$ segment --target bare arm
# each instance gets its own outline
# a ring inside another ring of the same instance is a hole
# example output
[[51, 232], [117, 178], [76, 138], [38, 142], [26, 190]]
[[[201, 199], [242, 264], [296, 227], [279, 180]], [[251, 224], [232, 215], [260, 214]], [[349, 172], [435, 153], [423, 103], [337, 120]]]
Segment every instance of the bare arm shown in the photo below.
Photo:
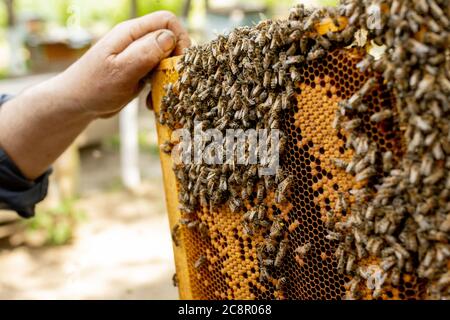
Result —
[[33, 180], [42, 175], [56, 159], [93, 120], [111, 116], [117, 113], [138, 94], [141, 88], [141, 80], [164, 58], [172, 54], [181, 54], [183, 49], [190, 45], [189, 37], [172, 13], [161, 11], [119, 24], [93, 47], [78, 61], [63, 73], [37, 86], [31, 88], [2, 106], [0, 110], [0, 145], [28, 179]]

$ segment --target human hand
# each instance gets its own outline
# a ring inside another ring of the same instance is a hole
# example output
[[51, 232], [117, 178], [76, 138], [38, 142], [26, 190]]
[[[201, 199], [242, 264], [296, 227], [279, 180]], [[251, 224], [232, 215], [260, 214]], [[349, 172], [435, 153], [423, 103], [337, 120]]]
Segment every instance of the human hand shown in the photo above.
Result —
[[64, 72], [52, 80], [55, 92], [62, 92], [67, 105], [89, 115], [94, 118], [103, 118], [111, 116], [117, 113], [138, 94], [142, 87], [142, 80], [163, 59], [173, 54], [177, 55], [182, 54], [183, 49], [190, 46], [189, 36], [173, 13], [166, 11], [159, 11], [148, 15], [121, 23], [115, 27], [92, 47], [85, 55]]

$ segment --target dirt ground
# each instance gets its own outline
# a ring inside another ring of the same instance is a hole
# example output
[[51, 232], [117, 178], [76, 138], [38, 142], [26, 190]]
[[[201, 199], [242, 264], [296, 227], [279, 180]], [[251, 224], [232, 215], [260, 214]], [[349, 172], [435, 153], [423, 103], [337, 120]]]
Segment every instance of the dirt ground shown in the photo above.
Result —
[[[124, 189], [120, 182], [120, 158], [117, 151], [101, 148], [95, 148], [81, 152], [80, 198], [76, 204], [77, 208], [85, 212], [86, 218], [75, 231], [75, 237], [70, 244], [58, 247], [31, 248], [26, 246], [0, 248], [0, 299], [178, 299], [177, 289], [172, 285], [174, 266], [171, 238], [165, 206], [161, 170], [158, 157], [148, 152], [142, 152], [140, 158], [143, 180], [142, 186], [134, 193]], [[148, 122], [143, 125], [148, 128], [153, 124]]]

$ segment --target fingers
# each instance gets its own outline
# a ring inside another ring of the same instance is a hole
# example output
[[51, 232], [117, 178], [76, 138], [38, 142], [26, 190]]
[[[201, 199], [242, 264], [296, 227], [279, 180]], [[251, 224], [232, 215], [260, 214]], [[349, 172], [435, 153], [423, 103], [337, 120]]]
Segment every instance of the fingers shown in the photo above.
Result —
[[131, 79], [139, 79], [143, 77], [158, 64], [163, 59], [170, 56], [176, 46], [177, 39], [173, 32], [167, 29], [163, 29], [146, 35], [129, 45], [124, 51], [115, 57], [116, 62], [127, 75]]
[[112, 53], [118, 54], [134, 42], [150, 33], [160, 29], [167, 29], [172, 31], [177, 40], [174, 52], [177, 55], [182, 53], [183, 49], [190, 46], [190, 40], [186, 30], [182, 26], [175, 15], [168, 11], [158, 11], [139, 18], [133, 19], [122, 23], [116, 26], [113, 31], [108, 34], [105, 40], [109, 43]]

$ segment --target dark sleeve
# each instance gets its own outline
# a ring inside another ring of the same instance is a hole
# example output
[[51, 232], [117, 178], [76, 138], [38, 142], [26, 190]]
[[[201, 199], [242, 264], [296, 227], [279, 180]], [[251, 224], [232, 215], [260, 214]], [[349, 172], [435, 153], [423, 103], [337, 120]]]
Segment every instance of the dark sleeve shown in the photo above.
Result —
[[[4, 151], [0, 148], [0, 208], [4, 208], [11, 209], [15, 211], [24, 218], [34, 217], [35, 205], [46, 197], [48, 187], [48, 178], [51, 172], [51, 169], [34, 181], [27, 180], [20, 171], [10, 159]], [[4, 95], [0, 95], [0, 107], [9, 97]]]

